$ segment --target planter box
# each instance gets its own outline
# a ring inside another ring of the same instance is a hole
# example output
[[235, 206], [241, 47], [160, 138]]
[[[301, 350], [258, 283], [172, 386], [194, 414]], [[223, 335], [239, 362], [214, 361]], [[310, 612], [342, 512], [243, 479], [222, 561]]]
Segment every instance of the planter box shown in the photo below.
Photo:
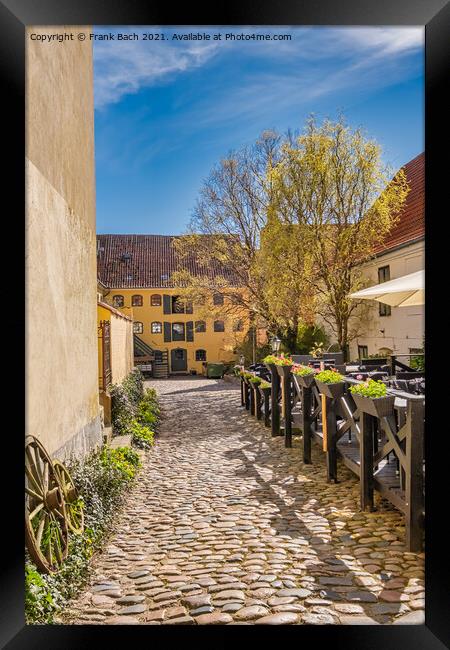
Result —
[[285, 364], [285, 366], [274, 364], [280, 377], [282, 378], [284, 377], [286, 378], [290, 376], [292, 365], [286, 366]]
[[265, 363], [266, 368], [271, 372], [273, 370], [277, 368], [276, 364], [272, 363]]
[[298, 375], [294, 373], [293, 374], [294, 380], [300, 388], [301, 387], [310, 388], [314, 382], [315, 380], [315, 373], [312, 373], [308, 375]]
[[334, 383], [327, 384], [320, 381], [316, 378], [316, 384], [320, 393], [332, 399], [338, 399], [343, 396], [344, 390], [345, 385], [343, 381]]
[[371, 398], [369, 397], [351, 393], [351, 395], [358, 409], [375, 417], [381, 418], [393, 414], [395, 397], [394, 395], [389, 395], [377, 398]]

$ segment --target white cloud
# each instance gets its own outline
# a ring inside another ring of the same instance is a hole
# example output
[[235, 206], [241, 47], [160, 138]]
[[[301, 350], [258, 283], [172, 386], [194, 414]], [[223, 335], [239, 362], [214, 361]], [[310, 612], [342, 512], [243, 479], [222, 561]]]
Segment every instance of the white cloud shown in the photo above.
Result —
[[[139, 40], [133, 41], [96, 42], [94, 46], [95, 60], [95, 103], [97, 108], [119, 102], [124, 95], [138, 92], [141, 88], [166, 82], [175, 76], [207, 64], [214, 57], [245, 51], [246, 55], [274, 61], [286, 60], [292, 64], [293, 59], [304, 62], [321, 64], [326, 61], [334, 61], [335, 72], [310, 89], [310, 98], [331, 92], [342, 85], [348, 86], [361, 82], [361, 75], [355, 72], [377, 68], [381, 76], [383, 64], [423, 48], [425, 31], [420, 27], [345, 27], [339, 28], [317, 27], [269, 27], [199, 28], [191, 27], [158, 29], [152, 26], [152, 32], [197, 31], [215, 32], [222, 31], [245, 33], [288, 33], [292, 35], [292, 41], [267, 41], [253, 42], [231, 41], [211, 42], [186, 41], [174, 43], [170, 40], [153, 42]], [[112, 32], [145, 32], [149, 28], [114, 28]], [[96, 33], [107, 32], [106, 28]]]
[[[110, 103], [117, 103], [124, 95], [138, 92], [140, 88], [152, 85], [161, 81], [171, 75], [189, 70], [201, 66], [217, 52], [217, 45], [208, 43], [200, 47], [196, 42], [173, 46], [168, 42], [161, 43], [156, 47], [149, 42], [137, 41], [99, 41], [94, 44], [95, 78], [95, 104], [98, 109]], [[143, 30], [128, 28], [119, 29], [123, 33]]]

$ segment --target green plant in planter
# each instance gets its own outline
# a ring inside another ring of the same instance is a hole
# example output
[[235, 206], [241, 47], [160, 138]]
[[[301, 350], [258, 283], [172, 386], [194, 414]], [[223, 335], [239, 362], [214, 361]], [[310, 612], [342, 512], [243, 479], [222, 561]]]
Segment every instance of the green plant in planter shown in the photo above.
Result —
[[259, 383], [259, 388], [262, 389], [271, 389], [271, 385], [270, 383], [263, 380], [262, 379], [260, 385]]
[[158, 416], [155, 412], [150, 403], [143, 401], [139, 404], [137, 414], [139, 422], [143, 424], [152, 425], [156, 425], [158, 421]]
[[276, 365], [285, 366], [292, 366], [293, 362], [291, 358], [287, 356], [286, 356], [282, 353], [278, 358], [277, 356], [275, 363]]
[[257, 376], [254, 376], [249, 379], [249, 380], [251, 383], [257, 386], [261, 384], [261, 378]]
[[330, 370], [324, 370], [316, 374], [316, 380], [317, 380], [325, 384], [340, 383], [345, 377], [336, 371]]
[[292, 369], [292, 373], [296, 375], [302, 376], [306, 376], [313, 375], [315, 371], [314, 370], [313, 368], [306, 366], [298, 364], [294, 364]]
[[385, 383], [380, 380], [376, 380], [368, 379], [367, 381], [361, 384], [351, 386], [350, 391], [352, 394], [359, 395], [375, 399], [378, 398], [387, 396], [387, 388]]
[[277, 362], [278, 358], [276, 355], [270, 354], [263, 359], [263, 363], [270, 364], [274, 364]]
[[244, 372], [243, 376], [245, 380], [246, 379], [251, 380], [254, 376], [253, 374], [248, 372]]

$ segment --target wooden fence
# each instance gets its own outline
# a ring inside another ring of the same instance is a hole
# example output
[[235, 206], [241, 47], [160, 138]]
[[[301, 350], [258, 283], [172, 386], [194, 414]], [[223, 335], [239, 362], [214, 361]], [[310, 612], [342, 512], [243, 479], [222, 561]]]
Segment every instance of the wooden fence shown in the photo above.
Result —
[[272, 380], [270, 389], [260, 389], [247, 380], [241, 379], [241, 403], [258, 419], [264, 418], [265, 425], [271, 427], [272, 436], [284, 435], [285, 447], [292, 447], [292, 432], [303, 435], [303, 462], [311, 463], [311, 444], [317, 443], [325, 455], [328, 482], [338, 482], [338, 456], [360, 480], [360, 508], [371, 512], [374, 508], [374, 489], [406, 515], [406, 545], [410, 551], [420, 551], [423, 547], [424, 517], [424, 397], [388, 388], [389, 399], [383, 401], [384, 408], [379, 413], [374, 410], [373, 400], [356, 398], [349, 390], [350, 386], [361, 382], [347, 377], [340, 385], [334, 384], [332, 391], [320, 383], [320, 390], [313, 376], [301, 377], [292, 374], [289, 367], [282, 367], [269, 364]]

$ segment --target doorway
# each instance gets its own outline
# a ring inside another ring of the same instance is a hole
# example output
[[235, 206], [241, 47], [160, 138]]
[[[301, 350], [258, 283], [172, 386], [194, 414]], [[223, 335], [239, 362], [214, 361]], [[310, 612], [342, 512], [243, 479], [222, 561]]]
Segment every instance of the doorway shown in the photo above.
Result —
[[187, 349], [177, 348], [171, 351], [171, 372], [180, 372], [187, 371]]

